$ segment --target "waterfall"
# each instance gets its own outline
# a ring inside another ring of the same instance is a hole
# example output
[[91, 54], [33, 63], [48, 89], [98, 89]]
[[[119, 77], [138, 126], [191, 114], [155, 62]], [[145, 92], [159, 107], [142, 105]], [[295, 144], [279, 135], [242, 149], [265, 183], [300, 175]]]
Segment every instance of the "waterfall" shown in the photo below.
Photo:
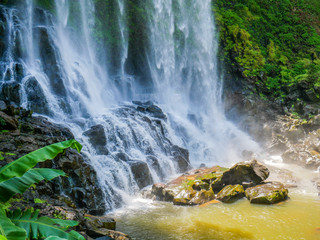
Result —
[[200, 163], [228, 165], [240, 160], [242, 150], [257, 151], [258, 147], [249, 137], [239, 130], [225, 118], [223, 111], [222, 93], [223, 81], [217, 70], [217, 58], [218, 44], [210, 0], [193, 1], [189, 0], [150, 0], [133, 2], [124, 0], [103, 1], [81, 0], [77, 1], [57, 0], [52, 5], [50, 11], [38, 7], [38, 1], [26, 0], [11, 7], [1, 6], [0, 25], [3, 39], [0, 43], [0, 95], [2, 99], [32, 110], [38, 114], [46, 116], [55, 122], [62, 123], [69, 127], [77, 138], [84, 146], [83, 151], [96, 171], [98, 176], [100, 186], [104, 190], [106, 203], [108, 210], [118, 207], [133, 196], [138, 190], [154, 182], [163, 181], [188, 168], [188, 153], [183, 148], [189, 149], [191, 164], [196, 168]]

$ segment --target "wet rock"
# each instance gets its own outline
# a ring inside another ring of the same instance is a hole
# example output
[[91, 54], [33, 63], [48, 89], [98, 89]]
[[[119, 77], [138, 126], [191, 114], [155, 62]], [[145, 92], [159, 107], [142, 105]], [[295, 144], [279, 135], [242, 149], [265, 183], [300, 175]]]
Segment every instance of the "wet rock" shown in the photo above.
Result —
[[0, 100], [0, 111], [2, 111], [6, 109], [7, 107], [6, 103], [5, 102]]
[[163, 113], [162, 109], [155, 105], [150, 105], [152, 106], [148, 106], [146, 109], [146, 111], [152, 115], [152, 116], [157, 118], [166, 119], [166, 115]]
[[209, 183], [206, 182], [201, 180], [195, 180], [193, 184], [192, 185], [192, 189], [193, 189], [197, 191], [205, 190], [209, 190], [210, 187]]
[[141, 189], [153, 183], [149, 168], [146, 162], [138, 161], [131, 160], [127, 162], [129, 163], [133, 175], [135, 180], [136, 181], [139, 188]]
[[21, 87], [19, 83], [17, 82], [11, 82], [9, 83], [4, 83], [2, 86], [0, 97], [0, 101], [1, 100], [8, 102], [12, 102], [16, 104], [16, 105], [20, 105], [20, 91]]
[[217, 195], [217, 200], [219, 200], [226, 203], [232, 203], [244, 197], [245, 195], [244, 189], [242, 185], [226, 185]]
[[21, 83], [21, 81], [23, 78], [25, 74], [24, 73], [24, 66], [20, 63], [16, 63], [14, 66], [14, 72], [15, 80], [20, 83]]
[[103, 228], [113, 230], [117, 229], [116, 228], [116, 223], [114, 219], [107, 216], [94, 216], [89, 214], [85, 214], [84, 217], [85, 217], [85, 221], [86, 229], [90, 229], [95, 230], [93, 229]]
[[92, 126], [91, 128], [83, 133], [83, 135], [89, 137], [89, 141], [95, 149], [96, 150], [98, 154], [102, 154], [107, 155], [108, 153], [108, 151], [106, 147], [105, 146], [107, 142], [107, 140], [103, 126], [99, 124], [99, 125]]
[[203, 189], [199, 191], [193, 196], [193, 197], [190, 201], [192, 204], [197, 205], [201, 205], [205, 203], [209, 202], [215, 199], [215, 195], [213, 191], [212, 190], [208, 190]]
[[48, 103], [45, 96], [43, 91], [42, 88], [38, 82], [35, 77], [31, 77], [26, 81], [24, 86], [26, 94], [27, 94], [28, 106], [29, 109], [37, 113], [46, 114], [46, 115], [50, 115], [50, 111], [48, 107]]
[[164, 177], [164, 174], [159, 163], [159, 161], [156, 157], [152, 156], [147, 156], [147, 162], [152, 169], [154, 169], [157, 174], [160, 177], [161, 181]]
[[280, 202], [286, 200], [288, 197], [288, 191], [284, 186], [282, 183], [276, 182], [268, 182], [263, 184], [259, 185], [246, 189], [245, 194], [248, 199], [250, 203], [265, 204], [272, 204]]
[[164, 114], [161, 108], [153, 104], [153, 102], [149, 101], [145, 102], [137, 101], [133, 101], [131, 102], [137, 105], [138, 105], [137, 110], [142, 112], [146, 112], [150, 114], [153, 117], [163, 119], [167, 119], [166, 115]]
[[189, 154], [188, 150], [185, 149], [175, 145], [174, 144], [171, 148], [171, 153], [173, 157], [173, 159], [177, 166], [180, 172], [185, 172], [191, 169], [191, 167], [189, 159]]
[[101, 146], [105, 146], [107, 142], [106, 139], [106, 137], [103, 126], [99, 124], [99, 125], [92, 126], [91, 128], [83, 133], [83, 135], [89, 137], [89, 139], [90, 143], [94, 146], [98, 145]]
[[5, 113], [1, 111], [0, 112], [0, 130], [14, 130], [18, 129], [18, 121], [13, 117], [9, 116]]
[[266, 167], [260, 163], [255, 160], [250, 160], [252, 161], [242, 162], [237, 164], [232, 167], [228, 170], [224, 172], [221, 178], [221, 182], [224, 184], [229, 185], [241, 184], [245, 182], [245, 183], [249, 183], [258, 184], [268, 178], [268, 177], [270, 173], [267, 167]]
[[173, 204], [176, 205], [186, 206], [197, 205], [192, 201], [193, 197], [197, 194], [197, 191], [193, 190], [186, 190], [184, 189], [177, 194], [176, 194], [173, 200]]
[[46, 28], [44, 27], [38, 27], [34, 29], [35, 39], [39, 39], [39, 49], [43, 50], [39, 52], [43, 68], [50, 82], [50, 86], [53, 92], [58, 96], [62, 97], [66, 97], [66, 91], [61, 74], [62, 72], [59, 65], [59, 61], [58, 57], [56, 53], [55, 47]]
[[165, 201], [172, 202], [174, 198], [174, 193], [171, 189], [167, 188], [165, 184], [157, 183], [155, 184], [153, 184], [151, 192], [151, 194], [155, 196], [156, 200], [163, 201]]

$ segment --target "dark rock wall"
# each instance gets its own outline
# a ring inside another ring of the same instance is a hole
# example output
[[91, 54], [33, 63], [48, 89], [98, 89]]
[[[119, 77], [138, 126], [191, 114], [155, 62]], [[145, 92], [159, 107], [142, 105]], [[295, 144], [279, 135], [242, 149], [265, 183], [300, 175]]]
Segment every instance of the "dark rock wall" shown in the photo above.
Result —
[[[60, 154], [52, 161], [41, 162], [38, 167], [44, 167], [60, 169], [67, 173], [68, 177], [56, 179], [51, 182], [38, 184], [36, 188], [34, 194], [26, 193], [26, 198], [44, 198], [59, 199], [61, 195], [66, 195], [75, 203], [77, 207], [86, 208], [92, 212], [101, 214], [105, 211], [104, 195], [98, 183], [96, 173], [93, 168], [89, 165], [86, 156], [78, 153], [74, 150], [67, 150], [64, 154]], [[29, 112], [8, 107], [5, 111], [0, 111], [0, 120], [3, 123], [0, 127], [0, 152], [4, 159], [0, 163], [1, 167], [10, 162], [26, 154], [45, 146], [58, 142], [75, 138], [70, 130], [60, 125], [49, 122], [46, 118], [40, 117], [31, 117]], [[10, 124], [10, 132], [7, 129]]]

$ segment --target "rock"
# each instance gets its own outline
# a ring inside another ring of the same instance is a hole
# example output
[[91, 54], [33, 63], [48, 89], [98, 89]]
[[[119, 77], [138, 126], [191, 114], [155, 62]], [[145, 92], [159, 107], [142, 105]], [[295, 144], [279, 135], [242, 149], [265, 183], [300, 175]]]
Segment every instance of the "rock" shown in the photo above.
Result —
[[5, 113], [1, 111], [0, 112], [0, 130], [14, 130], [18, 129], [18, 121], [13, 117], [9, 116]]
[[98, 239], [101, 237], [110, 237], [106, 239], [121, 240], [131, 240], [131, 238], [127, 235], [123, 233], [116, 231], [103, 228], [98, 228], [100, 229], [90, 230], [86, 231], [86, 234], [91, 237], [97, 239]]
[[4, 83], [2, 86], [2, 87], [0, 95], [1, 100], [8, 101], [6, 102], [11, 102], [19, 106], [20, 104], [20, 93], [21, 85], [17, 82], [12, 82], [8, 83]]
[[155, 117], [156, 118], [166, 119], [167, 118], [165, 114], [163, 113], [162, 109], [157, 106], [152, 104], [152, 105], [147, 107], [146, 110], [147, 112], [151, 114], [151, 116]]
[[180, 172], [185, 172], [191, 169], [191, 167], [189, 159], [189, 151], [176, 145], [173, 145], [171, 148], [171, 153], [173, 157], [173, 159], [177, 166]]
[[0, 111], [4, 110], [8, 107], [7, 106], [5, 102], [0, 100]]
[[[39, 163], [39, 167], [44, 167], [61, 169], [65, 171], [69, 177], [67, 178], [57, 178], [49, 182], [40, 182], [32, 194], [24, 193], [28, 199], [43, 198], [58, 199], [62, 193], [66, 196], [79, 208], [86, 208], [90, 213], [94, 212], [102, 214], [107, 210], [105, 203], [105, 197], [98, 182], [95, 170], [89, 165], [85, 155], [79, 154], [75, 150], [67, 149], [64, 155], [60, 154], [52, 161], [47, 161]], [[5, 124], [10, 123], [12, 129], [18, 129], [0, 134], [0, 152], [7, 152], [11, 155], [4, 155], [4, 161], [0, 161], [1, 167], [3, 162], [8, 163], [32, 151], [51, 144], [75, 138], [70, 130], [60, 125], [49, 122], [46, 118], [40, 117], [33, 117], [21, 110], [12, 108], [9, 112], [12, 116], [0, 111], [0, 115], [6, 119]]]
[[268, 177], [270, 173], [268, 169], [263, 165], [255, 160], [250, 160], [252, 161], [245, 162], [241, 162], [235, 165], [228, 170], [224, 172], [221, 178], [221, 182], [224, 184], [229, 185], [241, 184], [245, 182], [246, 183], [250, 183], [257, 184], [263, 181]]
[[197, 191], [191, 190], [187, 189], [189, 190], [182, 189], [184, 190], [181, 191], [177, 194], [176, 195], [173, 200], [173, 204], [176, 205], [187, 206], [196, 205], [195, 203], [191, 201], [196, 194], [197, 194]]
[[246, 189], [245, 194], [248, 199], [250, 203], [265, 204], [272, 204], [280, 202], [286, 200], [288, 197], [288, 191], [284, 186], [282, 183], [276, 182], [268, 182], [263, 184], [259, 185]]
[[83, 135], [89, 137], [89, 141], [95, 149], [96, 150], [98, 154], [108, 155], [108, 151], [106, 147], [105, 146], [107, 142], [107, 140], [103, 126], [99, 124], [99, 125], [92, 126], [91, 128], [83, 133]]
[[150, 173], [149, 167], [148, 167], [147, 163], [141, 161], [137, 161], [132, 160], [128, 161], [129, 164], [133, 175], [135, 180], [136, 181], [139, 188], [141, 189], [153, 183], [152, 177]]
[[166, 186], [165, 184], [157, 183], [155, 184], [153, 184], [152, 188], [151, 193], [156, 196], [157, 200], [163, 200], [164, 196], [164, 190]]
[[201, 180], [195, 180], [192, 186], [192, 190], [193, 189], [197, 191], [205, 190], [209, 190], [210, 186], [209, 183], [205, 182]]
[[242, 185], [226, 185], [217, 195], [217, 200], [219, 200], [226, 203], [232, 203], [244, 197], [245, 195], [244, 189]]
[[145, 112], [149, 113], [152, 117], [158, 118], [166, 120], [167, 118], [165, 114], [163, 113], [162, 109], [157, 106], [152, 103], [154, 102], [149, 101], [145, 102], [137, 101], [133, 101], [131, 102], [137, 105], [138, 105], [137, 110], [141, 112]]
[[38, 82], [35, 77], [30, 77], [25, 83], [24, 87], [27, 95], [28, 104], [28, 108], [34, 112], [43, 114], [50, 115], [50, 111], [48, 107], [48, 103], [42, 88]]
[[48, 31], [45, 27], [39, 26], [33, 29], [35, 34], [34, 39], [37, 39], [39, 42], [39, 49], [43, 49], [40, 52], [40, 56], [43, 69], [47, 76], [49, 80], [50, 87], [55, 94], [61, 98], [67, 97], [66, 91], [62, 76], [62, 72], [61, 68], [59, 64], [60, 61], [56, 53], [55, 47]]
[[164, 174], [159, 163], [158, 159], [155, 157], [150, 155], [149, 157], [148, 155], [146, 160], [149, 165], [150, 166], [152, 167], [160, 178], [160, 180], [163, 180], [164, 176]]
[[95, 230], [93, 229], [103, 228], [113, 230], [117, 229], [116, 228], [116, 223], [114, 219], [106, 216], [95, 216], [88, 214], [86, 214], [84, 215], [85, 219], [86, 229], [90, 229]]
[[215, 195], [213, 191], [211, 190], [207, 190], [201, 189], [203, 190], [198, 191], [193, 197], [190, 201], [192, 204], [197, 205], [201, 205], [205, 203], [209, 202], [215, 199]]

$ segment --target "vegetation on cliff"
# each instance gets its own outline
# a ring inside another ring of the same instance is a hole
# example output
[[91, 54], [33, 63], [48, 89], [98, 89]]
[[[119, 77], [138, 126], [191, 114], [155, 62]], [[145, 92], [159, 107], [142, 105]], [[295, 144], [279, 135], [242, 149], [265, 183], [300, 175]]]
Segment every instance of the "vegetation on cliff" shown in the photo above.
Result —
[[55, 219], [44, 216], [38, 218], [39, 210], [34, 211], [30, 208], [25, 211], [21, 211], [20, 209], [11, 210], [5, 205], [12, 197], [18, 193], [23, 194], [32, 185], [38, 183], [43, 180], [47, 180], [49, 181], [59, 176], [65, 176], [64, 171], [47, 168], [34, 168], [37, 164], [37, 163], [52, 159], [69, 147], [76, 149], [80, 152], [82, 147], [76, 140], [70, 140], [50, 145], [30, 153], [0, 168], [0, 235], [1, 239], [7, 240], [41, 239], [39, 238], [49, 237], [45, 239], [68, 239], [81, 240], [85, 238], [75, 231], [66, 232], [69, 228], [78, 225], [77, 221]]
[[250, 92], [258, 94], [264, 99], [277, 100], [282, 104], [289, 106], [297, 101], [303, 104], [308, 103], [318, 103], [320, 99], [320, 31], [319, 25], [320, 21], [320, 2], [316, 0], [285, 0], [281, 1], [269, 0], [242, 0], [238, 1], [216, 0], [213, 5], [217, 23], [220, 32], [219, 37], [222, 50], [221, 58], [230, 68], [232, 73], [240, 74], [245, 80], [244, 85]]

